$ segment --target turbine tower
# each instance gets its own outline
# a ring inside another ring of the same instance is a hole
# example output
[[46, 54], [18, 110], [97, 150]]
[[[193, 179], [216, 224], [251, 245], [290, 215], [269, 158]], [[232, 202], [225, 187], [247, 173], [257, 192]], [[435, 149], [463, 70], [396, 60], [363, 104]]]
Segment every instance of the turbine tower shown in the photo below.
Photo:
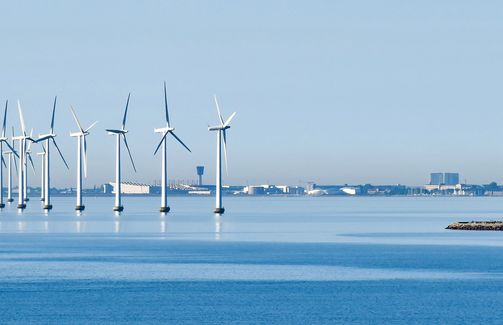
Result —
[[121, 198], [121, 148], [120, 150], [121, 137], [128, 152], [134, 171], [136, 172], [136, 168], [130, 151], [126, 137], [126, 133], [129, 131], [125, 129], [130, 96], [129, 92], [128, 96], [123, 119], [122, 126], [120, 130], [114, 129], [105, 129], [111, 135], [116, 135], [116, 176], [115, 199], [115, 204], [113, 208], [114, 211], [120, 212], [124, 209], [122, 205]]
[[161, 205], [160, 212], [168, 213], [171, 210], [167, 204], [167, 135], [169, 134], [173, 136], [176, 140], [190, 152], [191, 151], [174, 132], [174, 128], [170, 126], [168, 107], [166, 86], [166, 82], [164, 82], [164, 93], [165, 111], [166, 127], [154, 129], [154, 132], [163, 134], [163, 135], [154, 153], [156, 155], [162, 144], [162, 167], [161, 190]]
[[[16, 158], [12, 156], [15, 155], [19, 157], [15, 150], [11, 150], [4, 153], [8, 155], [8, 166], [7, 164], [8, 172], [8, 185], [7, 183], [8, 190], [7, 188], [8, 193], [7, 202], [11, 203], [15, 200], [12, 197], [12, 163], [13, 161], [17, 172], [17, 163]], [[14, 139], [14, 128], [12, 128], [12, 136]], [[12, 144], [11, 146], [13, 149], [14, 145], [14, 140], [12, 140]]]
[[45, 200], [45, 156], [46, 154], [44, 146], [42, 152], [38, 152], [37, 155], [41, 157], [41, 188], [40, 192], [41, 198], [40, 196], [40, 201], [44, 202]]
[[17, 103], [22, 133], [20, 136], [13, 137], [13, 140], [19, 140], [19, 175], [18, 180], [19, 184], [18, 191], [18, 209], [26, 209], [25, 196], [25, 183], [26, 165], [25, 161], [27, 156], [26, 149], [26, 140], [32, 140], [26, 133], [25, 123], [21, 107], [19, 99]]
[[0, 172], [0, 208], [4, 208], [5, 206], [3, 199], [3, 169], [5, 162], [2, 154], [3, 152], [3, 144], [6, 144], [12, 152], [16, 154], [16, 153], [12, 146], [9, 144], [8, 139], [6, 136], [6, 123], [7, 115], [8, 101], [6, 101], [5, 106], [3, 123], [1, 136], [0, 141], [0, 153], [1, 157]]
[[44, 158], [43, 171], [41, 172], [45, 175], [41, 176], [44, 181], [43, 185], [44, 189], [44, 210], [51, 210], [52, 208], [50, 197], [50, 150], [51, 140], [54, 145], [67, 169], [69, 169], [68, 165], [64, 157], [55, 140], [56, 134], [54, 134], [54, 127], [56, 107], [57, 99], [57, 95], [54, 99], [52, 114], [50, 129], [50, 131], [48, 134], [40, 135], [36, 142], [40, 142], [45, 141]]
[[[78, 211], [84, 211], [85, 207], [82, 201], [82, 160], [84, 163], [84, 177], [88, 178], [87, 177], [87, 147], [86, 136], [90, 134], [89, 131], [96, 125], [97, 121], [92, 124], [91, 126], [86, 129], [83, 128], [76, 114], [74, 109], [70, 105], [70, 110], [79, 129], [80, 130], [69, 135], [77, 138], [77, 200], [75, 210]], [[82, 152], [84, 156], [84, 159], [82, 159]]]
[[28, 183], [28, 161], [30, 162], [34, 175], [36, 175], [35, 167], [34, 164], [31, 153], [31, 148], [32, 144], [34, 141], [32, 137], [33, 137], [33, 129], [32, 129], [28, 138], [30, 141], [25, 147], [25, 154], [24, 169], [25, 169], [24, 174], [24, 181], [23, 185], [24, 189], [25, 197], [24, 199], [26, 203], [29, 199], [27, 195]]
[[227, 154], [227, 147], [226, 130], [230, 128], [230, 123], [236, 114], [236, 112], [232, 113], [230, 117], [224, 122], [224, 120], [220, 112], [218, 101], [216, 96], [214, 96], [214, 99], [220, 124], [220, 125], [207, 128], [210, 131], [217, 131], [217, 147], [216, 170], [216, 206], [214, 212], [216, 214], [222, 214], [226, 211], [222, 205], [222, 192], [221, 159], [221, 148], [223, 142], [226, 169], [226, 173], [228, 173]]

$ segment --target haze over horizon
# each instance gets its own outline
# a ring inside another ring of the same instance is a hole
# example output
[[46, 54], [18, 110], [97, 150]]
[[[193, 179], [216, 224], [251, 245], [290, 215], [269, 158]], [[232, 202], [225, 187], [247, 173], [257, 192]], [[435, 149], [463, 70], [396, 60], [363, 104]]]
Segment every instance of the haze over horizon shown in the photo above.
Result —
[[[246, 2], [220, 1], [92, 1], [80, 5], [76, 2], [52, 1], [50, 5], [33, 0], [1, 3], [0, 35], [3, 47], [0, 63], [0, 101], [10, 100], [8, 121], [19, 133], [19, 120], [15, 103], [21, 101], [28, 129], [34, 127], [36, 134], [48, 132], [53, 98], [56, 94], [59, 100], [56, 118], [57, 140], [71, 168], [68, 172], [57, 156], [52, 156], [52, 185], [57, 186], [75, 186], [76, 140], [68, 135], [77, 128], [68, 109], [73, 104], [84, 126], [99, 121], [89, 137], [89, 170], [86, 188], [113, 180], [115, 142], [103, 129], [119, 127], [128, 92], [132, 93], [127, 127], [128, 137], [138, 171], [134, 173], [128, 160], [123, 159], [123, 181], [151, 182], [160, 178], [160, 157], [152, 155], [160, 138], [152, 129], [163, 126], [163, 81], [167, 80], [171, 121], [177, 133], [194, 153], [188, 153], [174, 141], [169, 141], [169, 178], [174, 179], [195, 179], [195, 166], [206, 165], [205, 182], [214, 183], [216, 134], [207, 131], [207, 126], [218, 123], [212, 96], [217, 93], [224, 116], [237, 112], [229, 133], [229, 176], [224, 176], [224, 184], [284, 183], [294, 185], [310, 181], [325, 183], [380, 183], [425, 184], [430, 172], [457, 172], [470, 183], [503, 182], [503, 151], [499, 143], [503, 103], [501, 88], [503, 82], [502, 3], [467, 1], [374, 2], [370, 1], [260, 1]], [[30, 185], [37, 186], [40, 178], [30, 173]]]

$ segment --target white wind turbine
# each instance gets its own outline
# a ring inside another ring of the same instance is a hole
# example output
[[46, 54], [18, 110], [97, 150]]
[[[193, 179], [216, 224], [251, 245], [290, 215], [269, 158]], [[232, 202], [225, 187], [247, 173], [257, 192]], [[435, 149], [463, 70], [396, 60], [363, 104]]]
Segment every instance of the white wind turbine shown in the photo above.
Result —
[[14, 149], [10, 144], [7, 137], [6, 136], [6, 123], [7, 115], [8, 101], [6, 101], [4, 113], [4, 116], [1, 136], [0, 139], [0, 153], [1, 157], [0, 172], [0, 208], [4, 208], [5, 206], [3, 199], [3, 169], [5, 162], [3, 156], [3, 144], [6, 144], [7, 146], [11, 151], [12, 152], [17, 155], [17, 154]]
[[[12, 169], [12, 163], [13, 161], [17, 172], [17, 163], [16, 158], [12, 156], [15, 155], [19, 157], [15, 150], [10, 150], [12, 151], [3, 152], [8, 155], [8, 162], [7, 166], [8, 172], [8, 181], [7, 186], [8, 196], [7, 201], [10, 203], [14, 201], [12, 197], [12, 174], [13, 176]], [[14, 138], [14, 127], [12, 127], [12, 138]], [[12, 149], [14, 146], [14, 139], [12, 139]]]
[[216, 205], [214, 213], [218, 214], [222, 214], [226, 211], [222, 205], [222, 195], [221, 156], [221, 147], [223, 141], [226, 170], [228, 172], [227, 157], [227, 147], [226, 130], [230, 128], [230, 123], [235, 116], [236, 112], [232, 113], [230, 117], [224, 122], [224, 120], [220, 112], [218, 101], [216, 96], [214, 96], [214, 99], [220, 124], [220, 125], [207, 128], [210, 131], [217, 131], [217, 148], [216, 171]]
[[154, 132], [163, 134], [162, 138], [157, 147], [154, 153], [155, 156], [162, 144], [162, 167], [161, 190], [161, 205], [160, 212], [168, 212], [171, 210], [167, 204], [167, 135], [170, 134], [183, 146], [190, 152], [192, 151], [177, 137], [173, 131], [176, 130], [170, 126], [167, 97], [166, 82], [164, 82], [164, 91], [165, 113], [166, 125], [164, 128], [160, 128], [154, 129]]
[[13, 137], [13, 140], [19, 140], [19, 158], [20, 162], [19, 167], [19, 175], [18, 180], [19, 184], [18, 191], [18, 209], [26, 209], [25, 198], [25, 189], [26, 159], [27, 155], [26, 150], [26, 141], [28, 140], [32, 141], [31, 137], [27, 135], [25, 125], [24, 118], [22, 112], [21, 106], [19, 100], [17, 102], [20, 121], [22, 134], [19, 136]]
[[[87, 177], [87, 147], [86, 136], [90, 135], [89, 131], [96, 125], [97, 121], [92, 124], [91, 126], [86, 129], [83, 128], [73, 108], [70, 105], [70, 110], [79, 129], [79, 131], [69, 135], [77, 138], [77, 200], [75, 210], [78, 211], [83, 211], [85, 208], [82, 201], [82, 160], [84, 167], [84, 177], [88, 178]], [[82, 159], [82, 152], [84, 156], [84, 159]]]
[[52, 209], [50, 198], [50, 152], [51, 140], [54, 145], [67, 169], [69, 169], [68, 165], [64, 157], [55, 140], [56, 134], [54, 134], [54, 127], [56, 107], [57, 99], [57, 95], [54, 100], [50, 129], [50, 131], [48, 134], [40, 135], [36, 142], [40, 142], [45, 141], [44, 155], [43, 174], [42, 179], [44, 180], [43, 184], [44, 190], [43, 189], [44, 197], [44, 210], [48, 210]]
[[113, 208], [114, 211], [120, 212], [124, 209], [121, 202], [121, 150], [120, 148], [121, 140], [121, 136], [129, 155], [134, 170], [136, 173], [136, 168], [130, 151], [126, 137], [126, 133], [129, 131], [125, 129], [128, 109], [130, 97], [130, 92], [128, 96], [123, 119], [122, 126], [120, 130], [114, 129], [105, 129], [111, 135], [116, 135], [116, 175], [115, 198], [115, 204]]

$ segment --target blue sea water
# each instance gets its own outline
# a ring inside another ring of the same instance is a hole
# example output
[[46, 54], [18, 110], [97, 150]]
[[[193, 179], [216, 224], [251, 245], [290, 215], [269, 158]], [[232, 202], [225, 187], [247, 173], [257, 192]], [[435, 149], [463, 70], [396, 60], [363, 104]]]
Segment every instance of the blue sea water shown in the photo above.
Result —
[[80, 215], [73, 212], [74, 200], [70, 198], [54, 198], [54, 211], [44, 214], [38, 201], [33, 198], [24, 212], [20, 213], [12, 206], [0, 211], [0, 323], [85, 324], [108, 323], [162, 323], [325, 324], [344, 323], [367, 324], [499, 324], [503, 318], [503, 232], [461, 232], [444, 230], [453, 221], [502, 218], [503, 198], [403, 197], [374, 198], [320, 197], [225, 197], [226, 214], [220, 217], [211, 214], [213, 198], [172, 197], [170, 204], [173, 211], [165, 216], [158, 213], [158, 198], [125, 197], [126, 210], [118, 216], [111, 211], [113, 203], [110, 198], [86, 198], [86, 211]]

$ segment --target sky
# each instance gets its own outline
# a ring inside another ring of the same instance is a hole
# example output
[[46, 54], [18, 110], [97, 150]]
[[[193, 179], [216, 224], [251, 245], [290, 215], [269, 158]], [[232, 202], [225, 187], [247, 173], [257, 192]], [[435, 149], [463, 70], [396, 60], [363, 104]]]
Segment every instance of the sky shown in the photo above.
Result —
[[[48, 133], [53, 97], [58, 96], [56, 127], [57, 140], [71, 168], [68, 172], [57, 156], [53, 154], [53, 186], [75, 186], [76, 140], [68, 134], [77, 130], [68, 107], [73, 105], [84, 125], [99, 121], [89, 136], [89, 173], [84, 185], [88, 187], [114, 180], [115, 141], [103, 129], [120, 127], [127, 94], [131, 92], [128, 138], [138, 170], [135, 174], [129, 162], [123, 159], [123, 180], [149, 183], [160, 178], [160, 156], [152, 156], [160, 137], [152, 129], [163, 126], [163, 80], [167, 82], [171, 121], [176, 133], [194, 152], [188, 154], [177, 142], [169, 141], [169, 178], [182, 180], [195, 179], [195, 166], [206, 165], [205, 183], [214, 183], [216, 134], [208, 132], [207, 127], [218, 123], [212, 96], [217, 94], [224, 116], [238, 112], [229, 131], [229, 175], [223, 178], [226, 184], [259, 184], [268, 183], [302, 185], [309, 181], [325, 184], [365, 183], [418, 185], [428, 182], [430, 171], [461, 172], [461, 178], [469, 183], [503, 182], [503, 150], [500, 131], [503, 119], [503, 4], [498, 1], [280, 1], [194, 1], [88, 1], [4, 1], [0, 3], [0, 101], [10, 99], [8, 122], [20, 132], [15, 102], [20, 99], [28, 128], [35, 128], [35, 134]], [[36, 187], [38, 174], [30, 177]]]

